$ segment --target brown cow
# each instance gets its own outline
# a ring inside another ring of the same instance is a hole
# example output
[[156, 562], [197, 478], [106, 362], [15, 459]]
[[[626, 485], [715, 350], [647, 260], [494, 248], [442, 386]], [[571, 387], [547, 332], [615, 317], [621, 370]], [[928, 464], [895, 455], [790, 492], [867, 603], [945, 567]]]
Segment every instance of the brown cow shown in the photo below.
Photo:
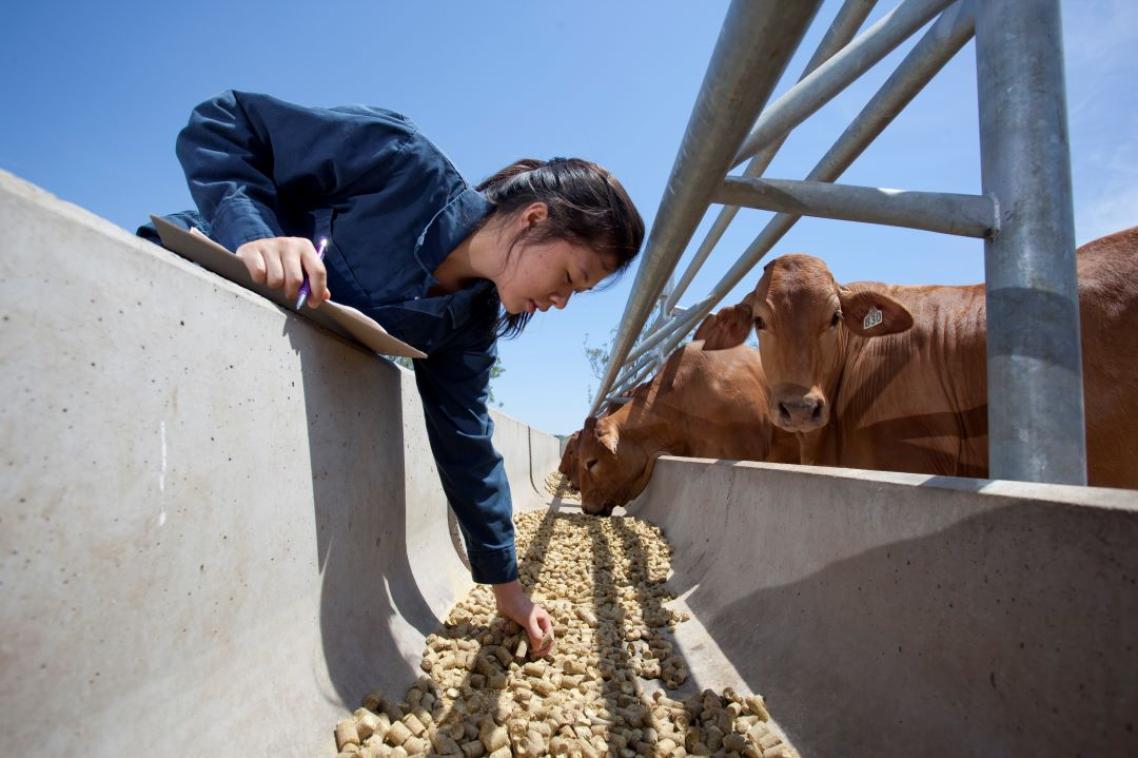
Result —
[[776, 460], [782, 462], [797, 462], [797, 447], [792, 435], [776, 434], [767, 411], [766, 385], [758, 352], [747, 347], [705, 353], [700, 342], [692, 342], [672, 354], [655, 377], [633, 393], [632, 401], [607, 416], [588, 420], [579, 437], [577, 447], [578, 475], [584, 511], [608, 516], [616, 505], [623, 505], [641, 493], [651, 476], [657, 456], [664, 454], [737, 460]]
[[[711, 330], [704, 347], [740, 344], [752, 325], [758, 332], [762, 359], [770, 385], [771, 414], [778, 427], [798, 434], [804, 463], [977, 477], [988, 475], [985, 286], [899, 286], [865, 282], [840, 287], [822, 260], [804, 255], [788, 255], [768, 263], [754, 292]], [[1138, 423], [1138, 340], [1138, 227], [1083, 245], [1077, 255], [1082, 332], [1089, 481], [1090, 485], [1138, 488]], [[1030, 314], [1024, 314], [1023, 328], [1031, 328]]]
[[576, 479], [577, 460], [576, 455], [576, 448], [580, 433], [579, 431], [571, 434], [567, 441], [563, 455], [558, 468], [559, 473], [563, 474], [568, 480], [573, 489], [580, 489]]
[[[566, 444], [558, 470], [567, 478], [574, 491], [579, 491], [580, 487], [578, 475], [577, 450], [578, 441], [583, 429], [571, 434]], [[643, 382], [625, 394], [625, 400], [630, 400], [640, 396], [647, 392], [650, 382]], [[620, 409], [626, 402], [613, 400], [606, 403], [600, 416], [606, 416]]]

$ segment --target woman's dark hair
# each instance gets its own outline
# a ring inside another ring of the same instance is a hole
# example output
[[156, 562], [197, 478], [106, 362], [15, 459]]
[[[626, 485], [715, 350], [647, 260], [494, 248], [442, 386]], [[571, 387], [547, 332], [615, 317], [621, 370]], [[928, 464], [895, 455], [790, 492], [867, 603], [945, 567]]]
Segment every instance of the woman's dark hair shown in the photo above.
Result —
[[[612, 273], [623, 273], [638, 254], [645, 232], [643, 220], [624, 188], [610, 172], [595, 163], [580, 159], [556, 157], [548, 161], [523, 159], [510, 164], [476, 186], [495, 207], [494, 216], [508, 216], [535, 202], [542, 202], [548, 207], [548, 215], [545, 221], [520, 234], [511, 241], [508, 256], [520, 241], [532, 244], [556, 239], [584, 245], [616, 262]], [[510, 337], [520, 334], [531, 317], [531, 313], [509, 314], [502, 310], [494, 327], [499, 335]]]

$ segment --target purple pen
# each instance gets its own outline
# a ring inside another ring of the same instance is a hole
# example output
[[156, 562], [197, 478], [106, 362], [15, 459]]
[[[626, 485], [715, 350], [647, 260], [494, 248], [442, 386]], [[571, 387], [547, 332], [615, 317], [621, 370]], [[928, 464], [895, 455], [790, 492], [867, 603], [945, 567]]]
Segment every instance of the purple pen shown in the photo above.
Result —
[[[310, 293], [311, 289], [310, 283], [306, 273], [298, 293], [298, 298], [296, 304], [295, 309], [299, 311], [305, 303]], [[318, 258], [323, 259], [328, 242], [327, 238], [321, 238], [317, 250]]]

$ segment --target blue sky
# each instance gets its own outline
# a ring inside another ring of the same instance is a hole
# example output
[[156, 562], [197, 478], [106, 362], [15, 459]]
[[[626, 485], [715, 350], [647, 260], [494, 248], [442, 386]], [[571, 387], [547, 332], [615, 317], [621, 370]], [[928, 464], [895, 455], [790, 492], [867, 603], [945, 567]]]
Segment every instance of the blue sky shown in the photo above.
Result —
[[[728, 3], [649, 0], [621, 2], [340, 2], [321, 5], [285, 1], [205, 2], [178, 5], [148, 2], [72, 3], [46, 0], [9, 7], [5, 45], [0, 51], [0, 167], [131, 230], [151, 213], [192, 207], [174, 151], [174, 139], [194, 104], [228, 87], [256, 90], [313, 106], [365, 102], [408, 113], [474, 182], [519, 157], [582, 156], [606, 165], [621, 179], [651, 225]], [[1138, 223], [1138, 16], [1134, 0], [1080, 0], [1064, 4], [1065, 55], [1078, 243]], [[602, 342], [621, 317], [632, 272], [609, 290], [576, 298], [565, 311], [539, 315], [520, 339], [500, 343], [505, 374], [494, 383], [504, 411], [545, 430], [564, 434], [580, 426], [595, 385], [582, 346]], [[979, 192], [974, 48], [970, 43], [842, 178], [844, 182], [921, 190]], [[839, 280], [874, 279], [899, 283], [968, 283], [982, 280], [981, 242], [883, 227], [806, 218], [772, 252], [804, 251], [826, 258]], [[801, 179], [900, 60], [909, 41], [794, 133], [766, 175]], [[763, 226], [769, 213], [742, 211], [681, 303], [687, 305], [701, 298]], [[792, 84], [841, 2], [827, 0], [775, 94]], [[733, 303], [754, 285], [756, 272], [725, 303]], [[689, 249], [683, 267], [715, 214], [711, 211]], [[885, 0], [868, 23], [896, 5]]]

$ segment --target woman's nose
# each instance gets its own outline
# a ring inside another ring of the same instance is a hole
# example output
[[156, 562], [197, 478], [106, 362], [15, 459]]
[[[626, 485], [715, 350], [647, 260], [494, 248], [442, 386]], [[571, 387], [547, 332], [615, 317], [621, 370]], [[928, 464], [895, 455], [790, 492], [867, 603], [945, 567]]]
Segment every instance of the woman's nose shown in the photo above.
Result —
[[571, 297], [572, 292], [568, 292], [564, 294], [558, 293], [551, 295], [550, 299], [553, 305], [558, 309], [564, 309]]

